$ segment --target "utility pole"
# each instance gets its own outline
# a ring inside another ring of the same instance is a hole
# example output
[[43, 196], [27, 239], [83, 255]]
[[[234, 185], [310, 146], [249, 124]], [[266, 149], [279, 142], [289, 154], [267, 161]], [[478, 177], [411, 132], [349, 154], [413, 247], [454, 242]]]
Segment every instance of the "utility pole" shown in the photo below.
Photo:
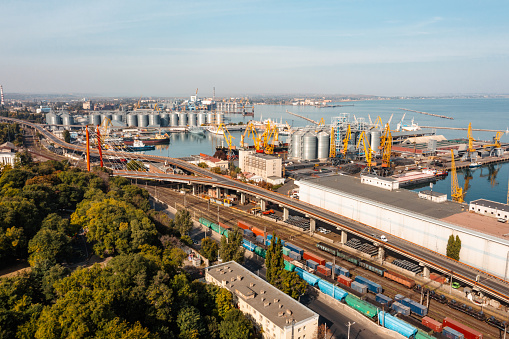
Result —
[[347, 325], [348, 327], [348, 334], [347, 338], [350, 339], [350, 327], [356, 323], [354, 322], [350, 323], [349, 321]]

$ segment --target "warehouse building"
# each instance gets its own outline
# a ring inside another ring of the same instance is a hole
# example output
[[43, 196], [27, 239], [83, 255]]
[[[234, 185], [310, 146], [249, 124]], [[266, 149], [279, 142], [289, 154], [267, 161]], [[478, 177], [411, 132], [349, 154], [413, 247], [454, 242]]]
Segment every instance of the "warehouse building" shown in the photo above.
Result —
[[284, 183], [284, 178], [282, 178], [282, 159], [274, 156], [261, 153], [256, 153], [251, 150], [239, 150], [239, 166], [242, 172], [252, 173], [253, 174], [262, 177], [264, 181], [273, 184], [280, 184]]
[[227, 289], [233, 294], [235, 303], [242, 312], [249, 315], [258, 331], [262, 330], [263, 338], [284, 339], [310, 339], [315, 338], [318, 328], [318, 319], [319, 315], [257, 276], [236, 262], [232, 261], [206, 268], [205, 281]]

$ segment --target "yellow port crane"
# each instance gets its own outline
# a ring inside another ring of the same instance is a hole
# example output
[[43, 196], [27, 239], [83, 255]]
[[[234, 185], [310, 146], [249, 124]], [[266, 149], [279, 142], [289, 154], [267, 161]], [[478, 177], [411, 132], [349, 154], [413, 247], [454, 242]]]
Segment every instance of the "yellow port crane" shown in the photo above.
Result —
[[233, 156], [234, 158], [233, 150], [235, 147], [235, 145], [233, 145], [232, 139], [235, 139], [225, 127], [224, 124], [220, 124], [218, 128], [218, 131], [222, 131], [223, 132], [223, 136], [226, 141], [228, 148], [227, 158], [229, 162], [229, 168], [231, 169], [233, 165]]
[[386, 168], [390, 167], [390, 162], [392, 143], [392, 136], [389, 124], [387, 122], [384, 132], [381, 139], [382, 161], [382, 167], [386, 167]]
[[453, 149], [451, 149], [451, 198], [455, 201], [462, 203], [464, 200], [464, 194], [463, 189], [459, 187], [458, 181], [455, 164], [454, 153]]
[[501, 146], [500, 140], [504, 132], [500, 131], [498, 131], [495, 136], [493, 140], [493, 144], [484, 145], [483, 147], [486, 148], [492, 147], [496, 148], [500, 148]]
[[468, 130], [468, 152], [471, 153], [472, 153], [476, 150], [473, 147], [473, 141], [475, 141], [475, 140], [472, 135], [472, 130], [471, 123], [469, 123]]
[[348, 124], [347, 131], [344, 139], [343, 140], [343, 151], [342, 149], [343, 156], [346, 156], [348, 149], [348, 145], [351, 135], [351, 128], [350, 124]]
[[359, 148], [362, 141], [364, 152], [364, 153], [368, 169], [368, 173], [369, 172], [371, 171], [372, 161], [372, 154], [373, 152], [371, 148], [365, 132], [366, 131], [362, 131], [361, 136], [360, 134], [359, 140], [357, 144], [357, 148]]
[[330, 138], [330, 147], [329, 158], [334, 158], [336, 157], [336, 153], [335, 136], [334, 127], [331, 127]]
[[372, 129], [378, 128], [383, 126], [383, 124], [382, 120], [380, 116], [379, 115], [375, 121], [374, 126], [370, 127], [370, 131]]

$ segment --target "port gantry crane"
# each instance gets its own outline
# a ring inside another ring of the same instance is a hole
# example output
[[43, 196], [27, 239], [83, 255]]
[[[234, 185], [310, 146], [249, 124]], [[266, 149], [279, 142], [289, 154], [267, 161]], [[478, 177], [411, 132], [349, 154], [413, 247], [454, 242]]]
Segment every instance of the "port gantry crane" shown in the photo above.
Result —
[[348, 144], [350, 140], [351, 134], [351, 128], [350, 124], [348, 124], [347, 131], [344, 139], [343, 140], [343, 149], [342, 151], [343, 157], [346, 157], [348, 149]]
[[228, 150], [227, 157], [229, 164], [230, 171], [233, 167], [233, 161], [234, 155], [233, 150], [235, 147], [233, 144], [232, 139], [235, 139], [225, 127], [224, 124], [221, 123], [218, 128], [218, 131], [221, 131], [228, 146]]
[[391, 167], [390, 162], [392, 146], [392, 136], [390, 128], [390, 125], [387, 123], [383, 134], [381, 140], [381, 145], [380, 147], [382, 151], [382, 167], [388, 170]]
[[372, 154], [373, 152], [371, 148], [365, 132], [366, 131], [362, 131], [361, 136], [360, 134], [359, 140], [357, 144], [357, 148], [359, 148], [362, 141], [364, 152], [364, 153], [368, 169], [368, 173], [371, 172], [372, 160]]
[[475, 141], [475, 140], [472, 135], [472, 130], [471, 123], [469, 123], [468, 130], [468, 151], [471, 158], [471, 154], [476, 150], [473, 147], [473, 141]]
[[332, 125], [330, 135], [330, 145], [329, 154], [329, 158], [334, 158], [336, 157], [336, 153], [335, 136], [334, 128]]
[[454, 152], [452, 148], [451, 150], [451, 198], [455, 201], [462, 203], [464, 200], [464, 194], [463, 189], [459, 187], [456, 170], [454, 156]]

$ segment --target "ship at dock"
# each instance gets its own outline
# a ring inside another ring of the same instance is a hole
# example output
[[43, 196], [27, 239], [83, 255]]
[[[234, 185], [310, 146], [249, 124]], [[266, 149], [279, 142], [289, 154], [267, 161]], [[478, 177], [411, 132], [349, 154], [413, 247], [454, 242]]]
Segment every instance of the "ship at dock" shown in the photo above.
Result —
[[148, 145], [152, 145], [169, 144], [170, 142], [170, 137], [166, 133], [164, 134], [157, 134], [153, 137], [139, 137], [141, 136], [133, 137], [124, 137], [123, 140], [124, 144], [130, 146], [134, 144], [135, 140], [139, 140], [143, 142], [143, 144]]

